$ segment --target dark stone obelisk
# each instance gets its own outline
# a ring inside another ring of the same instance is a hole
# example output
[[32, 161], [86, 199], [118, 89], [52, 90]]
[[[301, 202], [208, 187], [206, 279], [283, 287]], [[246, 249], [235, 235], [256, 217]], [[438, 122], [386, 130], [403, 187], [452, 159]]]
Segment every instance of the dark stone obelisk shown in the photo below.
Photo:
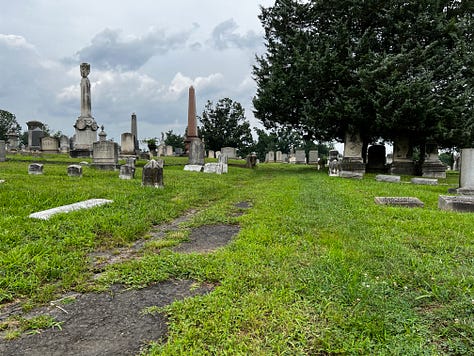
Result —
[[139, 155], [139, 146], [137, 128], [137, 117], [135, 113], [132, 113], [131, 118], [131, 132], [134, 138], [134, 148], [135, 154]]

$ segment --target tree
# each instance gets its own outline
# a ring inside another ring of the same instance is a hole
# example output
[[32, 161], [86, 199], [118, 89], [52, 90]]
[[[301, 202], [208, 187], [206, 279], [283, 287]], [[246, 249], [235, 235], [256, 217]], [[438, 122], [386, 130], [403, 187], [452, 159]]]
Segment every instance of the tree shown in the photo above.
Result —
[[265, 30], [267, 53], [258, 58], [253, 71], [258, 87], [254, 101], [255, 115], [268, 128], [286, 127], [300, 131], [320, 141], [343, 140], [345, 132], [359, 131], [365, 143], [376, 141], [380, 137], [391, 141], [399, 135], [405, 135], [420, 144], [430, 138], [445, 146], [473, 144], [474, 113], [473, 70], [474, 19], [473, 15], [474, 5], [473, 1], [451, 0], [362, 1], [356, 0], [339, 1], [318, 0], [310, 1], [276, 0], [273, 7], [263, 8], [259, 17]]
[[7, 111], [3, 110], [0, 109], [0, 140], [8, 140], [8, 138], [7, 134], [12, 131], [14, 131], [20, 135], [21, 131], [21, 127], [16, 120], [16, 119], [15, 115]]
[[177, 134], [174, 134], [173, 130], [169, 130], [169, 131], [165, 133], [165, 138], [164, 143], [175, 148], [180, 148], [184, 150], [185, 146], [184, 137]]
[[198, 118], [202, 125], [199, 129], [201, 136], [204, 140], [206, 147], [211, 150], [217, 151], [224, 147], [233, 147], [237, 148], [239, 154], [244, 156], [251, 152], [254, 144], [249, 122], [245, 119], [245, 111], [239, 102], [235, 102], [228, 98], [225, 98], [218, 101], [214, 107], [210, 100], [207, 103], [201, 117]]

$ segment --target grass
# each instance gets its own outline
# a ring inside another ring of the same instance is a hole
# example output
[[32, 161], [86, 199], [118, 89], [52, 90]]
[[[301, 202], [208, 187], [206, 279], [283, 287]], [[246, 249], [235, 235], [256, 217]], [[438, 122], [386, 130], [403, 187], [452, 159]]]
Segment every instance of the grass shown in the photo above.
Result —
[[[426, 186], [377, 182], [370, 173], [361, 181], [329, 177], [311, 167], [278, 164], [261, 165], [254, 171], [232, 166], [228, 174], [221, 176], [184, 172], [181, 159], [165, 160], [165, 189], [143, 188], [139, 179], [124, 181], [118, 179], [118, 172], [100, 172], [86, 167], [82, 179], [68, 179], [64, 163], [49, 164], [47, 159], [44, 176], [28, 176], [26, 162], [12, 160], [0, 166], [0, 178], [7, 181], [0, 186], [1, 231], [0, 236], [0, 298], [4, 303], [21, 298], [26, 306], [48, 301], [65, 290], [86, 290], [114, 283], [123, 283], [136, 287], [171, 278], [192, 278], [198, 281], [216, 283], [216, 289], [210, 294], [173, 303], [164, 309], [170, 321], [167, 343], [152, 343], [149, 354], [384, 354], [388, 355], [469, 354], [474, 347], [474, 220], [472, 215], [440, 211], [437, 207], [438, 196], [457, 184], [458, 175], [451, 174], [437, 186]], [[109, 267], [99, 281], [93, 281], [88, 252], [123, 246], [145, 236], [152, 226], [176, 218], [193, 207], [200, 211], [193, 219], [161, 240], [147, 242], [140, 258]], [[186, 238], [190, 228], [213, 223], [239, 223], [242, 229], [237, 238], [227, 247], [212, 254], [177, 254], [167, 248]], [[100, 208], [59, 215], [48, 221], [31, 220], [27, 216], [32, 212], [91, 198], [111, 198], [115, 203]], [[387, 207], [374, 205], [375, 196], [414, 196], [426, 203], [424, 208]], [[253, 207], [240, 216], [236, 216], [235, 202], [250, 201]], [[147, 312], [157, 311], [152, 307]]]

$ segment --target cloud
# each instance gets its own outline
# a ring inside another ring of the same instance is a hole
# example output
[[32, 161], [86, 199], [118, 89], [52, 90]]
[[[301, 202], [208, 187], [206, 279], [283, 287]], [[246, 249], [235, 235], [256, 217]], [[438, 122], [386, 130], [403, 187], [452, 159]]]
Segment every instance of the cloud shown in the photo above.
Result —
[[108, 70], [112, 69], [129, 70], [137, 70], [150, 60], [153, 56], [166, 54], [168, 52], [185, 46], [192, 32], [198, 27], [195, 24], [192, 29], [179, 32], [172, 34], [167, 34], [164, 30], [152, 28], [149, 32], [142, 36], [131, 36], [123, 38], [121, 34], [121, 30], [105, 29], [93, 37], [90, 45], [78, 51], [75, 56], [74, 62], [87, 62], [92, 63], [99, 68]]
[[256, 48], [262, 44], [262, 36], [257, 34], [253, 31], [249, 31], [243, 35], [236, 33], [238, 26], [236, 22], [232, 18], [219, 24], [213, 29], [212, 33], [211, 42], [214, 47], [220, 50], [222, 50], [235, 47], [240, 49], [251, 48]]

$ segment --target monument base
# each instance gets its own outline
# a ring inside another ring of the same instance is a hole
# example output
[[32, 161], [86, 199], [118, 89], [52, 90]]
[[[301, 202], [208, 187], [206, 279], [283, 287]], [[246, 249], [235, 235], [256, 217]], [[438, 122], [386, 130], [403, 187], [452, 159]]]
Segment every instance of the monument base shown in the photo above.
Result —
[[93, 154], [93, 153], [91, 150], [87, 149], [74, 149], [69, 152], [71, 158], [92, 158]]
[[110, 171], [114, 171], [120, 168], [121, 167], [117, 164], [106, 163], [104, 164], [96, 163], [92, 163], [91, 166], [97, 169]]
[[465, 188], [460, 188], [456, 189], [456, 193], [465, 196], [474, 196], [474, 187], [468, 188], [470, 187], [463, 187]]
[[446, 177], [446, 166], [439, 160], [435, 161], [425, 161], [422, 165], [422, 176], [424, 177], [439, 178], [445, 179]]
[[340, 170], [343, 172], [361, 173], [364, 174], [366, 170], [365, 169], [365, 165], [362, 160], [363, 159], [359, 158], [344, 157], [340, 165]]
[[391, 166], [390, 173], [394, 175], [415, 175], [415, 165], [413, 161], [393, 161]]

